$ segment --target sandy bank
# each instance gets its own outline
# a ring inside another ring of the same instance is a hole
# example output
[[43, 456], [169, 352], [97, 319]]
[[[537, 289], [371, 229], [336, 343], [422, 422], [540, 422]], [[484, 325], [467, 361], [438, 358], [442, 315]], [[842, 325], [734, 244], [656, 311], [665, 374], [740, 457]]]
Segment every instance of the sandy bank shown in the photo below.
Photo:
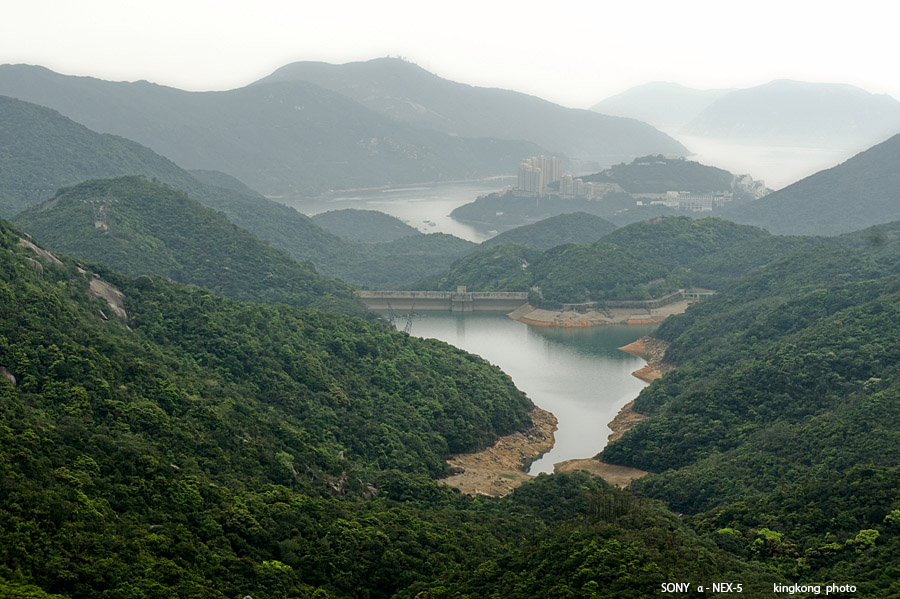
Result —
[[523, 471], [530, 463], [551, 449], [554, 444], [554, 433], [557, 428], [557, 418], [551, 413], [536, 407], [531, 413], [534, 428], [502, 437], [493, 445], [479, 452], [456, 455], [447, 460], [448, 465], [460, 472], [439, 481], [455, 487], [470, 495], [481, 495], [504, 496], [533, 476]]
[[595, 476], [601, 477], [609, 484], [624, 488], [628, 486], [632, 481], [645, 476], [649, 472], [634, 468], [609, 464], [592, 458], [569, 460], [555, 464], [554, 469], [555, 472], [572, 472], [580, 470], [584, 470]]
[[523, 307], [509, 314], [510, 318], [534, 326], [579, 327], [597, 326], [612, 324], [653, 324], [661, 322], [671, 315], [683, 313], [691, 302], [686, 299], [657, 308], [615, 308], [600, 310], [594, 309], [583, 311], [560, 311], [537, 309], [530, 306]]
[[666, 373], [674, 369], [673, 365], [665, 363], [664, 359], [665, 353], [668, 343], [662, 340], [646, 336], [632, 343], [617, 349], [647, 360], [647, 365], [633, 372], [634, 376], [649, 383], [661, 377]]

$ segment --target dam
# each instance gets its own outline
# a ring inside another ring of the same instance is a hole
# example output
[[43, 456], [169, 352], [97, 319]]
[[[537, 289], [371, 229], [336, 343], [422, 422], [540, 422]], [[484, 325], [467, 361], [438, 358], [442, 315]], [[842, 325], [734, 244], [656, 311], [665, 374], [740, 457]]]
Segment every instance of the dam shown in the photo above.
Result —
[[528, 301], [528, 292], [467, 292], [465, 287], [458, 287], [457, 291], [387, 291], [383, 290], [369, 291], [357, 291], [356, 295], [370, 309], [379, 310], [430, 311], [428, 310], [459, 312], [494, 311], [510, 312], [520, 307]]

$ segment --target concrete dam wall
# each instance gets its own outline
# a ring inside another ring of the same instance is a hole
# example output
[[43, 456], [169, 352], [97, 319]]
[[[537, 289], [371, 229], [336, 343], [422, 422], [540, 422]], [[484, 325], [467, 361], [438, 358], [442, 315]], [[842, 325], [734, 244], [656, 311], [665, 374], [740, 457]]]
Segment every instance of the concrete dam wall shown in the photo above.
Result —
[[432, 291], [357, 291], [356, 295], [372, 310], [413, 311], [440, 310], [458, 312], [489, 311], [513, 311], [528, 302], [528, 292], [472, 292], [460, 291], [454, 292]]

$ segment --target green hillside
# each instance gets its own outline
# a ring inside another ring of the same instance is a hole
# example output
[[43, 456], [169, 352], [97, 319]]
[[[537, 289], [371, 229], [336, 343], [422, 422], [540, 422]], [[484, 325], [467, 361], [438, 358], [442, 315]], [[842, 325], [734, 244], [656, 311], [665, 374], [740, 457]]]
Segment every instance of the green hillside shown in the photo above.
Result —
[[50, 109], [0, 96], [0, 117], [6, 125], [0, 129], [0, 213], [8, 217], [50, 198], [61, 188], [78, 184], [89, 179], [137, 174], [180, 189], [204, 205], [222, 212], [233, 223], [272, 245], [289, 253], [295, 260], [311, 262], [323, 272], [359, 285], [375, 287], [397, 287], [444, 270], [473, 244], [460, 240], [448, 240], [440, 236], [420, 236], [414, 241], [374, 249], [348, 242], [318, 226], [308, 217], [287, 206], [265, 198], [234, 178], [219, 172], [207, 171], [188, 172], [144, 146], [115, 136], [98, 134]]
[[726, 170], [679, 158], [668, 158], [661, 155], [638, 157], [631, 162], [618, 164], [598, 173], [582, 177], [585, 182], [599, 182], [614, 183], [620, 186], [628, 193], [665, 193], [669, 191], [687, 191], [697, 193], [705, 193], [713, 191], [730, 191], [733, 186], [734, 175]]
[[370, 210], [342, 209], [330, 211], [314, 215], [311, 219], [319, 226], [350, 242], [371, 243], [380, 243], [392, 241], [420, 233], [417, 229], [394, 217], [378, 211]]
[[[696, 220], [685, 217], [667, 217], [640, 222], [614, 230], [592, 244], [565, 244], [543, 251], [510, 244], [484, 248], [457, 261], [447, 274], [420, 282], [419, 288], [438, 283], [439, 289], [452, 290], [458, 285], [466, 285], [473, 290], [522, 291], [535, 290], [533, 301], [549, 305], [610, 300], [640, 300], [657, 298], [691, 285], [725, 285], [755, 266], [764, 264], [788, 249], [806, 246], [803, 240], [783, 242], [759, 229], [712, 218]], [[729, 259], [716, 259], [723, 251]]]
[[[86, 271], [69, 258], [51, 259], [22, 244], [23, 235], [0, 220], [0, 367], [0, 523], [0, 595], [29, 598], [211, 597], [447, 597], [460, 595], [549, 596], [560, 593], [599, 597], [640, 597], [672, 579], [737, 579], [766, 589], [772, 578], [701, 539], [665, 509], [582, 475], [542, 476], [505, 499], [471, 498], [429, 480], [446, 472], [445, 455], [482, 447], [501, 434], [529, 426], [529, 401], [504, 374], [481, 359], [434, 340], [420, 340], [359, 319], [283, 305], [240, 303], [154, 277], [131, 279], [108, 270]], [[109, 302], [89, 294], [97, 284], [121, 294], [124, 316], [104, 319]]]
[[309, 266], [298, 263], [282, 251], [272, 248], [230, 222], [220, 213], [201, 205], [180, 191], [135, 176], [115, 179], [95, 180], [62, 190], [51, 200], [16, 217], [16, 223], [41, 242], [56, 250], [106, 265], [130, 275], [155, 274], [177, 281], [200, 286], [227, 297], [252, 301], [279, 302], [361, 313], [363, 309], [353, 297], [349, 286], [322, 276]]
[[62, 116], [53, 110], [0, 95], [0, 215], [8, 218], [53, 196], [58, 188], [78, 184], [88, 179], [138, 174], [172, 183], [183, 183], [190, 179], [177, 165], [137, 144], [116, 136], [98, 134]]
[[862, 596], [900, 597], [893, 571], [900, 535], [896, 522], [900, 507], [900, 480], [897, 467], [900, 436], [900, 379], [897, 337], [900, 333], [900, 248], [891, 226], [886, 234], [874, 230], [847, 240], [859, 243], [826, 246], [794, 253], [755, 271], [740, 283], [661, 325], [655, 335], [671, 343], [665, 358], [679, 368], [645, 390], [635, 401], [634, 409], [651, 417], [601, 452], [605, 461], [642, 467], [658, 473], [633, 484], [642, 492], [665, 501], [676, 511], [695, 515], [695, 525], [732, 550], [803, 580], [853, 580]]
[[506, 243], [519, 243], [538, 249], [548, 249], [555, 246], [570, 243], [591, 243], [615, 229], [615, 225], [599, 217], [582, 212], [575, 212], [551, 217], [529, 225], [523, 225], [497, 235], [482, 243], [484, 247]]

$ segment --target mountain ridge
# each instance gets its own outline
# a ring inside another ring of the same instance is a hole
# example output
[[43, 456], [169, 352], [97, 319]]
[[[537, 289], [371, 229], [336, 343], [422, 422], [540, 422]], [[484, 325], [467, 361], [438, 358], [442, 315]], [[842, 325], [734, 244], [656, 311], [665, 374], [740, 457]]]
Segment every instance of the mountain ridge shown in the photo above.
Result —
[[298, 62], [285, 65], [252, 85], [275, 81], [309, 81], [353, 98], [369, 108], [399, 121], [426, 127], [454, 135], [529, 140], [550, 152], [593, 160], [609, 161], [642, 154], [641, 148], [655, 145], [660, 148], [656, 153], [684, 154], [687, 150], [673, 139], [647, 125], [634, 120], [593, 114], [589, 111], [562, 107], [537, 97], [510, 90], [474, 86], [444, 79], [414, 64], [398, 59], [383, 58], [339, 65], [319, 62]]

